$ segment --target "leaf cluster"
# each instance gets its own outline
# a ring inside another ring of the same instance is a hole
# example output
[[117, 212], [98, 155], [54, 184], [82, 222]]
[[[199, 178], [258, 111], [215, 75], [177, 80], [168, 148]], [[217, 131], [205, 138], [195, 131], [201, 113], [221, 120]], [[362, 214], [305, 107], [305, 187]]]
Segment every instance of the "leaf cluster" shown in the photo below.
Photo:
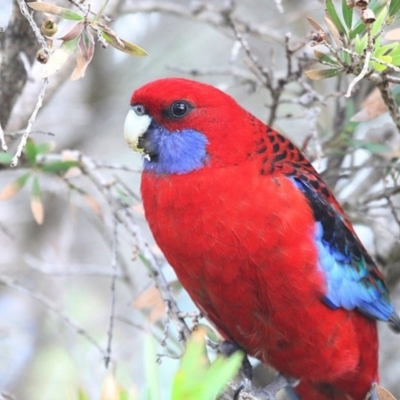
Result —
[[[368, 66], [370, 73], [374, 72], [393, 71], [400, 65], [400, 42], [396, 39], [400, 39], [400, 35], [395, 33], [384, 35], [386, 28], [394, 22], [400, 9], [400, 0], [393, 0], [389, 3], [384, 0], [372, 0], [367, 9], [360, 10], [349, 1], [342, 0], [341, 7], [335, 6], [333, 0], [326, 0], [326, 14], [325, 21], [328, 29], [326, 30], [315, 20], [308, 18], [310, 23], [317, 32], [311, 36], [314, 45], [323, 45], [329, 53], [314, 50], [314, 56], [319, 63], [330, 68], [308, 70], [306, 74], [310, 79], [319, 80], [350, 73], [357, 74], [361, 72], [367, 51], [371, 52], [371, 59]], [[363, 17], [368, 10], [368, 18]]]
[[[118, 37], [117, 35], [111, 28], [101, 21], [103, 11], [107, 3], [105, 2], [99, 13], [92, 18], [88, 15], [83, 15], [75, 11], [48, 3], [40, 2], [31, 2], [27, 5], [34, 10], [59, 17], [61, 19], [68, 20], [76, 22], [67, 34], [59, 38], [62, 42], [60, 46], [47, 58], [40, 54], [40, 60], [45, 66], [42, 76], [44, 78], [48, 77], [58, 71], [65, 63], [78, 50], [76, 57], [76, 66], [71, 76], [71, 80], [76, 80], [84, 76], [87, 68], [93, 57], [95, 49], [95, 36], [104, 48], [110, 45], [118, 50], [133, 56], [143, 56], [147, 55], [146, 51], [137, 45]], [[51, 44], [53, 39], [48, 36], [49, 41]], [[45, 35], [46, 30], [41, 29]], [[45, 23], [42, 27], [47, 25]]]
[[[64, 160], [66, 161], [57, 161], [41, 162], [41, 157], [54, 149], [54, 143], [50, 142], [51, 143], [36, 144], [33, 140], [29, 138], [25, 148], [25, 157], [29, 171], [24, 173], [12, 182], [3, 188], [0, 194], [0, 200], [6, 200], [11, 198], [19, 192], [30, 182], [31, 186], [30, 202], [32, 214], [35, 220], [38, 224], [42, 224], [44, 217], [44, 208], [42, 198], [42, 193], [41, 186], [39, 182], [39, 176], [42, 174], [49, 174], [58, 175], [66, 173], [70, 168], [79, 167], [79, 163], [76, 161]], [[0, 153], [0, 165], [9, 165], [13, 156], [8, 153]]]

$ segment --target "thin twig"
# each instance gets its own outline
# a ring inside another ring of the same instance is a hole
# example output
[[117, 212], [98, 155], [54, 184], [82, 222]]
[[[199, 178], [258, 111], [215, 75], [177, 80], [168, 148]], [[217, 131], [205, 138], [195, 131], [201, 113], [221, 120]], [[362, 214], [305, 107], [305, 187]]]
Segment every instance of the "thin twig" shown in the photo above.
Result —
[[377, 84], [377, 86], [380, 91], [382, 98], [384, 102], [388, 108], [390, 114], [396, 126], [399, 133], [400, 133], [400, 115], [396, 101], [391, 90], [390, 90], [388, 81], [384, 79], [385, 75], [383, 73], [381, 83]]
[[57, 307], [46, 297], [42, 294], [27, 288], [15, 279], [9, 278], [4, 276], [0, 276], [0, 283], [8, 287], [16, 289], [25, 293], [37, 300], [43, 304], [52, 311], [78, 334], [81, 335], [99, 351], [103, 357], [105, 357], [105, 353], [101, 346], [97, 342], [93, 337], [86, 332], [83, 328], [73, 321], [70, 318], [63, 314], [61, 310]]
[[369, 70], [369, 63], [371, 59], [372, 54], [371, 51], [367, 51], [366, 54], [362, 70], [361, 71], [352, 81], [349, 85], [348, 89], [345, 95], [347, 98], [351, 97], [352, 91], [356, 84], [362, 80], [367, 74]]
[[0, 141], [1, 149], [6, 152], [8, 149], [8, 147], [5, 140], [4, 133], [1, 123], [0, 121]]
[[25, 1], [23, 0], [17, 0], [20, 10], [22, 14], [27, 20], [33, 31], [40, 45], [46, 53], [48, 56], [51, 52], [48, 46], [47, 42], [45, 38], [42, 34], [39, 28], [33, 18], [29, 10]]
[[134, 239], [141, 255], [141, 259], [148, 269], [158, 288], [165, 304], [167, 308], [167, 312], [170, 319], [173, 320], [181, 337], [181, 340], [186, 341], [190, 335], [190, 331], [184, 319], [179, 317], [180, 311], [174, 299], [168, 284], [157, 261], [148, 244], [143, 238], [139, 228], [135, 222], [132, 215], [127, 208], [122, 206], [120, 201], [104, 177], [97, 172], [95, 163], [89, 158], [81, 155], [80, 160], [83, 172], [84, 172], [110, 205], [114, 218], [125, 227]]
[[367, 27], [367, 34], [368, 42], [366, 50], [365, 57], [362, 69], [360, 73], [355, 77], [349, 85], [348, 89], [345, 95], [347, 98], [351, 97], [352, 91], [356, 84], [359, 82], [368, 74], [369, 70], [369, 65], [372, 55], [372, 53], [374, 49], [374, 45], [371, 31], [372, 29], [372, 24], [368, 24]]
[[41, 90], [38, 97], [35, 107], [29, 119], [28, 124], [22, 136], [16, 152], [12, 159], [10, 166], [12, 167], [16, 167], [19, 159], [25, 146], [33, 125], [36, 119], [38, 112], [43, 104], [43, 100], [48, 82], [48, 78], [44, 78]]
[[111, 265], [113, 272], [110, 290], [111, 294], [111, 298], [110, 313], [108, 330], [107, 337], [107, 347], [106, 351], [105, 364], [106, 368], [108, 368], [111, 357], [112, 344], [114, 323], [115, 314], [116, 294], [116, 283], [118, 272], [118, 251], [119, 247], [118, 234], [118, 224], [117, 220], [113, 217], [113, 237], [112, 256]]

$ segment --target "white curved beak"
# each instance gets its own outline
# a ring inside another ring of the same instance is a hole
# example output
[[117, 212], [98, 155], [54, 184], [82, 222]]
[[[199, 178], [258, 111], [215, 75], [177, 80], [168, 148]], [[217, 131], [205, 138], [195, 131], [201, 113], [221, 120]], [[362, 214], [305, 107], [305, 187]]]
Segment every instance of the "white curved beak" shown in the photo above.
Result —
[[151, 122], [151, 118], [147, 115], [137, 115], [134, 110], [130, 109], [128, 113], [125, 120], [124, 127], [124, 136], [127, 143], [130, 148], [137, 152], [143, 152], [145, 149], [138, 148], [139, 138], [146, 132], [149, 127]]

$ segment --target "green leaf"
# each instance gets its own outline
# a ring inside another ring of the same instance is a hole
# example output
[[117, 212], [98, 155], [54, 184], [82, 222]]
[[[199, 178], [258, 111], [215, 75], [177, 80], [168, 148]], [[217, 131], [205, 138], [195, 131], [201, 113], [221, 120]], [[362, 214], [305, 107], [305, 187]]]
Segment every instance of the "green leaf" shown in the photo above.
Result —
[[382, 154], [389, 153], [391, 150], [390, 146], [386, 145], [387, 144], [373, 142], [369, 142], [365, 140], [359, 140], [354, 139], [350, 140], [350, 145], [356, 148], [362, 148], [371, 152], [371, 153], [378, 154]]
[[90, 400], [90, 398], [86, 391], [82, 388], [79, 388], [78, 393], [78, 400]]
[[338, 62], [335, 60], [334, 60], [326, 54], [317, 50], [314, 49], [314, 55], [317, 61], [323, 64], [331, 65], [332, 66], [338, 66]]
[[28, 180], [31, 176], [31, 172], [27, 172], [5, 187], [3, 189], [0, 193], [0, 200], [5, 200], [10, 198], [20, 191], [25, 185]]
[[356, 35], [354, 44], [355, 52], [359, 55], [363, 54], [363, 53], [367, 46], [368, 42], [368, 38], [366, 34], [362, 37], [362, 39], [361, 40], [360, 35]]
[[340, 75], [343, 71], [340, 69], [313, 69], [311, 70], [305, 71], [305, 74], [309, 79], [314, 80], [321, 80]]
[[0, 152], [0, 164], [3, 165], [8, 165], [10, 164], [13, 157], [13, 155], [8, 153]]
[[380, 33], [381, 30], [386, 18], [387, 14], [387, 9], [385, 6], [375, 19], [377, 20], [373, 23], [372, 30], [371, 32], [373, 37]]
[[47, 3], [37, 2], [30, 2], [26, 4], [28, 5], [28, 6], [36, 11], [38, 11], [50, 14], [59, 16], [61, 18], [69, 20], [83, 20], [84, 18], [83, 16], [69, 9], [68, 9], [51, 4]]
[[38, 179], [35, 175], [33, 178], [31, 190], [31, 196], [30, 200], [31, 210], [33, 216], [36, 222], [40, 225], [43, 223], [44, 215], [44, 210], [42, 201], [41, 196], [41, 191]]
[[36, 145], [36, 149], [37, 155], [44, 154], [46, 154], [54, 150], [56, 146], [56, 143], [53, 141], [49, 141], [51, 142], [43, 143]]
[[[373, 11], [375, 15], [378, 15], [385, 6], [386, 6], [387, 2], [386, 0], [375, 0], [370, 2], [369, 8]], [[360, 20], [350, 32], [349, 37], [351, 40], [355, 38], [357, 34], [361, 34], [366, 31], [366, 25]]]
[[204, 378], [206, 385], [205, 386], [203, 398], [204, 400], [213, 399], [224, 389], [227, 383], [237, 375], [241, 366], [244, 354], [241, 351], [236, 352], [228, 358], [222, 357], [218, 357], [211, 365], [206, 374]]
[[349, 39], [352, 40], [358, 35], [360, 35], [366, 31], [366, 25], [364, 25], [360, 20], [355, 26], [349, 33]]
[[341, 34], [346, 35], [347, 33], [345, 28], [340, 18], [337, 13], [332, 0], [326, 0], [326, 12], [329, 17], [336, 27]]
[[195, 330], [187, 344], [185, 353], [181, 360], [180, 366], [173, 383], [172, 396], [172, 400], [190, 399], [193, 400], [208, 400], [216, 398], [226, 385], [239, 371], [243, 358], [242, 352], [237, 352], [227, 359], [223, 357], [219, 357], [210, 365], [206, 352], [204, 331], [201, 329]]
[[116, 37], [104, 31], [103, 30], [102, 35], [106, 41], [108, 43], [115, 48], [123, 52], [133, 56], [146, 56], [147, 52], [145, 50], [138, 46], [128, 41], [126, 41], [122, 39], [117, 40]]
[[395, 48], [388, 54], [391, 58], [392, 56], [392, 64], [396, 65], [400, 65], [400, 44], [399, 42], [395, 42]]
[[[372, 68], [378, 72], [381, 72], [388, 68], [384, 65], [374, 61], [371, 61], [370, 64]], [[391, 63], [392, 61], [392, 57], [386, 55], [386, 56], [375, 57], [377, 58], [380, 60], [381, 60], [386, 63]]]
[[346, 0], [342, 0], [342, 12], [343, 18], [345, 22], [348, 29], [351, 30], [352, 24], [353, 12], [353, 8], [351, 8], [347, 6]]
[[36, 146], [33, 140], [29, 138], [28, 139], [25, 148], [25, 155], [31, 167], [36, 167], [37, 161], [36, 163], [37, 151]]
[[379, 57], [383, 55], [388, 55], [392, 56], [392, 54], [391, 50], [393, 50], [397, 47], [397, 43], [392, 43], [379, 47], [376, 48], [373, 54], [375, 57]]
[[51, 162], [41, 166], [40, 170], [45, 173], [54, 173], [56, 174], [61, 172], [65, 172], [69, 169], [73, 167], [78, 167], [80, 166], [79, 162], [75, 161], [54, 161], [56, 162]]
[[398, 13], [400, 9], [400, 0], [392, 0], [390, 1], [389, 12], [389, 16], [391, 17]]

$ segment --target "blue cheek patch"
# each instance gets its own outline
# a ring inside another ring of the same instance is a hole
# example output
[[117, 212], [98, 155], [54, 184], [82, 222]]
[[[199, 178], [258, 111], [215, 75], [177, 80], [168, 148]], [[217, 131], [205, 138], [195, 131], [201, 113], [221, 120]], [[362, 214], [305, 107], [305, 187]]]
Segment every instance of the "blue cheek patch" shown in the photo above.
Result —
[[206, 148], [208, 141], [206, 137], [203, 133], [190, 129], [185, 129], [172, 132], [158, 125], [153, 123], [146, 134], [146, 141], [149, 141], [150, 145], [154, 154], [150, 160], [144, 158], [144, 169], [148, 171], [153, 171], [158, 174], [184, 174], [203, 167], [206, 163], [208, 158]]

